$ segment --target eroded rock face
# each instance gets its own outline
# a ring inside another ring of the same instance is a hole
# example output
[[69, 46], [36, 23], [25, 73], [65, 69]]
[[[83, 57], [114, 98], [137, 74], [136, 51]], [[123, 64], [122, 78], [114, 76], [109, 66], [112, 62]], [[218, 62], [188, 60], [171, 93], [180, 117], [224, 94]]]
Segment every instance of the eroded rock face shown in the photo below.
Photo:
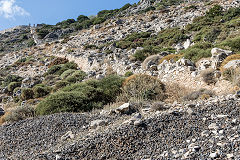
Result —
[[224, 50], [219, 48], [214, 48], [211, 50], [212, 58], [211, 56], [212, 64], [212, 68], [214, 69], [218, 69], [216, 68], [220, 67], [221, 64], [225, 58], [232, 54], [233, 54], [233, 52], [228, 50]]

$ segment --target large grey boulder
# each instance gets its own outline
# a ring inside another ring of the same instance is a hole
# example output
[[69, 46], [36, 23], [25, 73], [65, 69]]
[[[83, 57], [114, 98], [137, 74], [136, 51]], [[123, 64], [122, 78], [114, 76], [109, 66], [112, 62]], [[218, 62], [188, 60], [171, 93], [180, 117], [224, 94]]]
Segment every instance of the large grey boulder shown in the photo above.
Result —
[[240, 67], [240, 60], [233, 60], [231, 61], [230, 61], [225, 65], [222, 67], [225, 69], [233, 68], [234, 69]]
[[219, 48], [214, 48], [211, 50], [212, 58], [211, 56], [212, 64], [212, 68], [214, 69], [218, 69], [216, 68], [220, 67], [221, 63], [223, 62], [225, 58], [232, 54], [233, 52], [228, 50], [224, 50]]

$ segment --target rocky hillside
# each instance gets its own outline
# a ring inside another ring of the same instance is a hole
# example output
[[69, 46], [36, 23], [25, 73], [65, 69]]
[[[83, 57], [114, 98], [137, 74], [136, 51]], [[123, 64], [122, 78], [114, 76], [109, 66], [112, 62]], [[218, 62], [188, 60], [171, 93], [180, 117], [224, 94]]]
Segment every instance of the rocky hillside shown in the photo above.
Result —
[[240, 79], [239, 75], [240, 53], [240, 0], [217, 1], [207, 0], [202, 1], [148, 0], [142, 0], [136, 4], [127, 4], [120, 9], [100, 11], [94, 18], [81, 15], [76, 19], [69, 19], [53, 25], [21, 26], [0, 32], [0, 159], [114, 159], [240, 159], [239, 130], [239, 101]]

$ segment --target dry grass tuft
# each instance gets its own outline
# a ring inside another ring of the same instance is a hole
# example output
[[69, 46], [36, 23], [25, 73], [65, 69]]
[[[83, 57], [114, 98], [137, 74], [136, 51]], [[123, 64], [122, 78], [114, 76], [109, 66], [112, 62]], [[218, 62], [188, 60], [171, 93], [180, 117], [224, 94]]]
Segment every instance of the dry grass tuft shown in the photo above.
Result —
[[173, 59], [175, 61], [176, 61], [182, 57], [182, 55], [178, 54], [172, 54], [168, 55], [162, 58], [159, 62], [160, 65], [164, 60], [169, 61]]
[[165, 91], [165, 86], [160, 80], [155, 77], [143, 74], [137, 74], [129, 77], [124, 81], [121, 95], [118, 97], [118, 101], [127, 102], [131, 100], [135, 101], [154, 100], [162, 101], [166, 98]]
[[181, 101], [184, 96], [189, 94], [190, 92], [187, 88], [177, 85], [179, 84], [173, 83], [175, 84], [167, 84], [166, 86], [166, 90], [167, 100], [166, 98], [165, 102], [170, 103], [172, 103], [176, 101]]
[[214, 84], [218, 81], [217, 80], [215, 76], [215, 70], [213, 69], [207, 69], [201, 72], [201, 77], [202, 77], [204, 82], [209, 85]]

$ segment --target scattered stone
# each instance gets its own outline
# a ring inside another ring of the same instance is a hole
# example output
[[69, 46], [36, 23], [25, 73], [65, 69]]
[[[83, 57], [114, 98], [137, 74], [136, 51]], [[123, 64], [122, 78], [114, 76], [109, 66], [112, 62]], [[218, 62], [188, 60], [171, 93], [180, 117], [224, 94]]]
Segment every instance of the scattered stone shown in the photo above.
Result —
[[94, 120], [96, 121], [92, 121], [90, 125], [91, 128], [94, 129], [95, 129], [100, 126], [104, 126], [107, 125], [108, 122], [104, 120]]
[[115, 110], [116, 113], [125, 114], [129, 114], [130, 112], [130, 105], [131, 107], [130, 103], [126, 103], [122, 105]]

